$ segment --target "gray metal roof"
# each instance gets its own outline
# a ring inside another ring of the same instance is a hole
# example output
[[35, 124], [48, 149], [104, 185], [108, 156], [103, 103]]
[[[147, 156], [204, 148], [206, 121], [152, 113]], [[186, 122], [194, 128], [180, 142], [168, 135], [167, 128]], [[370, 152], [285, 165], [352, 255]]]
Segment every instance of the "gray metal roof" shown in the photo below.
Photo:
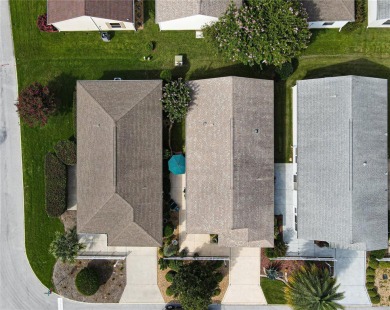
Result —
[[387, 80], [352, 76], [297, 81], [297, 102], [298, 188], [298, 238], [328, 241], [341, 248], [369, 250], [387, 248], [388, 185], [387, 124]]
[[108, 235], [108, 245], [123, 246], [159, 246], [162, 241], [162, 109], [160, 101], [162, 90], [162, 82], [158, 80], [148, 81], [77, 81], [77, 155], [78, 159], [77, 170], [77, 232], [88, 233], [104, 233]]
[[377, 0], [377, 18], [378, 20], [385, 19], [390, 19], [390, 1], [388, 0]]
[[186, 193], [187, 231], [191, 233], [208, 234], [215, 233], [219, 234], [219, 244], [226, 246], [273, 246], [274, 189], [274, 126], [273, 81], [234, 77], [218, 78], [193, 81], [189, 83], [194, 90], [194, 103], [187, 116], [186, 125]]
[[156, 23], [178, 19], [195, 15], [203, 15], [215, 17], [220, 17], [226, 10], [231, 1], [233, 1], [237, 6], [241, 6], [243, 1], [242, 0], [155, 0], [155, 19]]
[[355, 21], [355, 0], [301, 0], [304, 7], [308, 13], [308, 22], [315, 21]]

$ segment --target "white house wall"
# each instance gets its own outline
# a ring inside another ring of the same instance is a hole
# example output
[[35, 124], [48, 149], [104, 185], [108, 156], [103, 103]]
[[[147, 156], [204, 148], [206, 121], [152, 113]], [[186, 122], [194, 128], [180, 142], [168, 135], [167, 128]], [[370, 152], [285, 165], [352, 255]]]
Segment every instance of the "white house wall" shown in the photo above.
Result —
[[[83, 16], [75, 18], [59, 22], [52, 24], [60, 31], [100, 31], [98, 30], [107, 31], [113, 30], [117, 31], [130, 30], [135, 30], [134, 24], [130, 22], [125, 22], [114, 20], [109, 20], [100, 18], [96, 18], [87, 16]], [[114, 28], [110, 27], [110, 23], [120, 23], [122, 26], [122, 28]]]
[[203, 26], [211, 23], [214, 22], [218, 21], [218, 18], [209, 16], [201, 15], [196, 15], [188, 17], [158, 23], [159, 24], [160, 30], [164, 31], [165, 30], [201, 30]]
[[[382, 24], [388, 20], [386, 19], [377, 20], [377, 0], [369, 0], [368, 3], [368, 28], [390, 28], [390, 25], [384, 25]], [[390, 15], [389, 18], [390, 20]]]
[[[330, 25], [324, 25], [325, 21], [321, 21], [317, 22], [310, 22], [308, 23], [309, 29], [322, 29], [333, 28], [340, 29], [345, 26], [348, 22], [349, 21], [337, 21], [332, 23], [334, 24]], [[330, 22], [332, 22], [331, 20]]]

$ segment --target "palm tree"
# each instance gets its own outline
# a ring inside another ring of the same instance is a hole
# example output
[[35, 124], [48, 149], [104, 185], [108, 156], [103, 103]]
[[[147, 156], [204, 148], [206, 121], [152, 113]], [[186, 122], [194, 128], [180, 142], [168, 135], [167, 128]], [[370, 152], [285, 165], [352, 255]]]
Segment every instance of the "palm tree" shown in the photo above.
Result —
[[307, 310], [309, 309], [322, 310], [345, 309], [343, 306], [336, 302], [344, 298], [344, 292], [337, 292], [339, 285], [336, 285], [336, 278], [332, 278], [328, 269], [320, 269], [313, 264], [308, 266], [304, 266], [292, 273], [288, 280], [288, 284], [285, 290], [287, 302], [294, 310]]

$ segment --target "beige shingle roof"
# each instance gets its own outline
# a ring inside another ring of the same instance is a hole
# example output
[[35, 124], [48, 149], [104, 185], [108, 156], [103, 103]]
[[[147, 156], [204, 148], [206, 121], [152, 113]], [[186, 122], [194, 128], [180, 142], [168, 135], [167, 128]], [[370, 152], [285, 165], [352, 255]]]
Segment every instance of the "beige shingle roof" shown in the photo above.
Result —
[[226, 246], [273, 246], [274, 188], [274, 128], [273, 81], [234, 77], [220, 78], [192, 81], [191, 85], [194, 90], [194, 101], [186, 119], [186, 175], [187, 231], [191, 233], [208, 234], [215, 233], [219, 234], [219, 244]]
[[160, 103], [162, 82], [155, 80], [149, 81], [78, 81], [77, 86], [77, 190], [78, 208], [77, 217], [78, 231], [85, 233], [106, 233], [108, 237], [108, 245], [125, 246], [159, 246], [162, 241], [162, 108]]

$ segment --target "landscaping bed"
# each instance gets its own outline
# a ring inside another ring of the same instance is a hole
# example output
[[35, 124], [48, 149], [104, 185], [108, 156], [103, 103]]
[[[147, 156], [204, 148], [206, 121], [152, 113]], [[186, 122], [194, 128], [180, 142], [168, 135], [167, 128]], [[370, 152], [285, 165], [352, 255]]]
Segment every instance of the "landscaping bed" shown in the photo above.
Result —
[[[280, 263], [279, 264], [280, 272], [282, 272], [284, 276], [287, 272], [287, 277], [295, 270], [299, 269], [300, 267], [305, 265], [305, 261], [297, 260], [281, 260], [276, 262]], [[266, 249], [262, 247], [261, 252], [261, 260], [260, 264], [261, 268], [261, 275], [266, 275], [264, 269], [268, 267], [273, 261], [272, 261], [267, 257], [265, 253]]]
[[[74, 264], [63, 263], [58, 260], [54, 267], [53, 278], [54, 288], [58, 294], [72, 300], [94, 303], [118, 303], [126, 285], [126, 261], [124, 260], [117, 261], [109, 260], [76, 260]], [[98, 271], [99, 274], [100, 286], [97, 292], [91, 296], [84, 296], [76, 289], [75, 280], [77, 275], [84, 267], [91, 267]]]

